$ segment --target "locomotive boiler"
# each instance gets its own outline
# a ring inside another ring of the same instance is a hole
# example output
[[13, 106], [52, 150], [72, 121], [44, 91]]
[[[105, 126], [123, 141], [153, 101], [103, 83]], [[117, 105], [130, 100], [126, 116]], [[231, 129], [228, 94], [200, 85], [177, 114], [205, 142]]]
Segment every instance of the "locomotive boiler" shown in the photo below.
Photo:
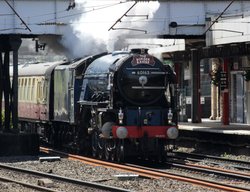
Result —
[[100, 158], [115, 159], [119, 161], [124, 160], [125, 156], [140, 156], [144, 158], [154, 157], [160, 160], [164, 158], [167, 151], [171, 151], [173, 142], [178, 136], [177, 121], [176, 96], [176, 92], [174, 88], [175, 79], [175, 75], [172, 69], [168, 66], [164, 66], [161, 61], [147, 53], [147, 49], [135, 49], [130, 52], [116, 52], [102, 56], [92, 62], [85, 71], [81, 95], [79, 103], [81, 107], [81, 113], [88, 117], [82, 122], [88, 130], [91, 140], [91, 147], [92, 155]]

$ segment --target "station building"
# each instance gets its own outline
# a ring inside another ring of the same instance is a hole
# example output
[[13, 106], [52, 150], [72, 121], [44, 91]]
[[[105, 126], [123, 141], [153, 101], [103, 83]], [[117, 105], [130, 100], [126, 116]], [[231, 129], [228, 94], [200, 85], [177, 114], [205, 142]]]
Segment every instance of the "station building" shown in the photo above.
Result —
[[[163, 60], [174, 62], [178, 78], [178, 84], [180, 91], [180, 106], [181, 112], [180, 119], [184, 120], [191, 117], [193, 123], [200, 122], [202, 118], [221, 119], [223, 124], [228, 124], [234, 122], [248, 124], [250, 123], [250, 95], [249, 74], [250, 66], [249, 62], [250, 58], [250, 27], [249, 23], [250, 15], [250, 2], [246, 0], [234, 1], [223, 1], [207, 0], [203, 1], [191, 0], [170, 0], [148, 1], [146, 3], [158, 3], [158, 8], [148, 15], [136, 15], [136, 8], [141, 3], [146, 2], [138, 0], [136, 1], [126, 1], [128, 7], [123, 10], [110, 26], [110, 31], [114, 30], [131, 29], [130, 34], [133, 43], [137, 42], [136, 37], [141, 36], [135, 46], [148, 47], [152, 52], [162, 56]], [[54, 39], [63, 35], [69, 28], [72, 20], [78, 20], [82, 13], [78, 6], [78, 1], [58, 0], [39, 1], [33, 0], [23, 0], [21, 1], [0, 1], [0, 10], [3, 14], [0, 17], [0, 46], [1, 62], [8, 64], [10, 52], [13, 52], [14, 65], [18, 65], [18, 50], [21, 43], [21, 38], [38, 38], [46, 36], [48, 40]], [[5, 90], [14, 101], [13, 106], [16, 106], [17, 90], [15, 88], [13, 95], [9, 90]], [[13, 114], [14, 118], [14, 123], [17, 124], [17, 114]], [[133, 36], [131, 32], [140, 32], [140, 35], [137, 34]], [[137, 16], [141, 16], [140, 20], [134, 20]], [[128, 48], [133, 45], [128, 40]], [[140, 25], [143, 22], [151, 25]], [[50, 13], [46, 15], [44, 10]], [[138, 26], [140, 26], [140, 31], [137, 30]], [[16, 83], [18, 78], [14, 78]], [[151, 47], [153, 44], [158, 46]]]
[[[185, 49], [179, 48], [175, 51], [164, 52], [162, 55], [164, 60], [171, 61], [174, 65], [177, 74], [180, 93], [180, 121], [186, 121], [189, 117], [193, 123], [197, 123], [201, 122], [201, 118], [207, 118], [211, 120], [221, 120], [222, 124], [237, 123], [250, 124], [250, 43], [249, 32], [250, 27], [248, 24], [250, 17], [250, 6], [248, 1], [182, 1], [184, 6], [180, 6], [181, 0], [174, 3], [164, 4], [165, 9], [174, 7], [175, 13], [170, 14], [168, 29], [169, 33], [164, 35], [159, 35], [160, 38], [168, 39], [174, 37], [178, 39], [185, 39], [184, 45]], [[183, 18], [185, 15], [189, 15], [189, 17]], [[190, 17], [195, 14], [198, 17]], [[217, 6], [217, 11], [215, 11], [215, 6]], [[178, 13], [178, 17], [173, 16]]]

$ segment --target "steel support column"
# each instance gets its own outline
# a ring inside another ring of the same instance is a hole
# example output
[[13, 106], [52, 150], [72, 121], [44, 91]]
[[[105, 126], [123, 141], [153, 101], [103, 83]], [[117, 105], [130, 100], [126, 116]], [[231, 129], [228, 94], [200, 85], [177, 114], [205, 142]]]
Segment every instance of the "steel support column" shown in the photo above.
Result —
[[[228, 80], [229, 78], [227, 78], [227, 88], [222, 91], [223, 97], [223, 104], [222, 121], [223, 125], [229, 125], [229, 95], [228, 84]], [[223, 71], [226, 72], [227, 76], [227, 77], [229, 76], [228, 74], [229, 70], [228, 63], [228, 59], [225, 58], [223, 64]]]
[[10, 132], [10, 130], [11, 108], [10, 96], [11, 92], [10, 81], [9, 69], [9, 65], [10, 57], [9, 59], [10, 53], [7, 49], [4, 53], [4, 57], [3, 74], [3, 84], [4, 102], [4, 132]]
[[[4, 108], [1, 105], [1, 109], [4, 109], [4, 124], [4, 129], [1, 129], [5, 132], [11, 132], [11, 123], [12, 121], [13, 129], [16, 133], [18, 129], [18, 104], [17, 106], [18, 100], [18, 50], [22, 42], [20, 36], [16, 35], [8, 35], [4, 36], [0, 36], [0, 65], [0, 74], [1, 82], [0, 90], [1, 98], [3, 93], [4, 97]], [[12, 52], [13, 50], [13, 74], [12, 83], [11, 85], [10, 78], [10, 52]], [[1, 58], [3, 54], [4, 58]], [[2, 128], [2, 124], [1, 122], [1, 126]]]
[[191, 113], [191, 117], [192, 123], [200, 123], [201, 121], [201, 113], [200, 94], [200, 61], [197, 49], [193, 49], [192, 51], [191, 49], [191, 63], [192, 67], [191, 74], [192, 79], [191, 80], [191, 85], [192, 89], [191, 94], [192, 98]]
[[15, 38], [10, 38], [10, 44], [11, 48], [13, 51], [13, 74], [12, 91], [12, 117], [13, 129], [17, 131], [18, 129], [18, 50], [22, 42], [20, 37], [13, 37]]
[[0, 102], [1, 100], [0, 109], [0, 131], [4, 130], [3, 129], [2, 122], [3, 124], [2, 119], [2, 113], [3, 115], [2, 111], [3, 111], [2, 105], [3, 101], [2, 103], [3, 97], [2, 98], [3, 94], [3, 71], [2, 73], [3, 67], [3, 62], [2, 53], [0, 49]]

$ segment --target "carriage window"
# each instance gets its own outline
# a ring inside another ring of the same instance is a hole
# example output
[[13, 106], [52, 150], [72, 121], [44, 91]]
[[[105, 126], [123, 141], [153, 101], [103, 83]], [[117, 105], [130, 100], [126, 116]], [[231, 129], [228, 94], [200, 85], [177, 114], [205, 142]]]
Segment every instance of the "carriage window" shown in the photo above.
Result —
[[45, 81], [44, 83], [44, 78], [42, 78], [42, 81], [40, 87], [40, 99], [41, 103], [44, 103], [44, 87]]
[[22, 100], [26, 99], [25, 98], [25, 79], [23, 77], [22, 82]]
[[24, 100], [27, 101], [28, 95], [28, 80], [29, 79], [25, 78], [24, 83]]
[[34, 102], [35, 100], [35, 78], [32, 78], [31, 91], [31, 101]]
[[28, 83], [27, 88], [28, 86], [27, 100], [30, 101], [31, 99], [31, 78], [28, 78]]
[[38, 79], [36, 78], [34, 78], [34, 85], [33, 96], [33, 100], [36, 104], [37, 102], [37, 91], [38, 83]]
[[23, 78], [19, 79], [21, 80], [21, 84], [19, 92], [20, 92], [20, 100], [23, 100], [24, 98], [24, 79]]
[[19, 77], [18, 82], [18, 100], [21, 100], [21, 97], [20, 99], [21, 95], [21, 79]]
[[23, 78], [19, 78], [19, 82], [18, 93], [18, 100], [22, 100], [23, 98], [22, 99], [23, 89]]
[[37, 102], [40, 103], [40, 97], [41, 99], [40, 91], [41, 83], [42, 82], [38, 81], [37, 86]]
[[44, 103], [46, 101], [47, 91], [47, 84], [48, 83], [44, 82], [43, 90], [44, 96], [43, 94], [44, 99]]

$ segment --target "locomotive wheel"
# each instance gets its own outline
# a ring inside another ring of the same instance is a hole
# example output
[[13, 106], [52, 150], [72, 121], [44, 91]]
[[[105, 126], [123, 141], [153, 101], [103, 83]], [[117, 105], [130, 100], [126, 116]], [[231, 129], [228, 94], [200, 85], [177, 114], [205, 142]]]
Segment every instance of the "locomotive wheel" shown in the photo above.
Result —
[[98, 151], [97, 136], [97, 134], [95, 130], [94, 132], [91, 137], [92, 137], [92, 155], [93, 157], [97, 157]]
[[110, 158], [112, 162], [115, 161], [116, 155], [115, 157], [116, 153], [115, 155], [115, 150], [112, 150], [111, 155], [110, 153]]
[[117, 146], [117, 142], [116, 141], [112, 141], [114, 142], [114, 145], [110, 153], [110, 158], [113, 163], [116, 159], [116, 154]]
[[98, 151], [97, 149], [98, 153], [98, 155], [99, 159], [103, 159], [105, 151], [105, 147], [103, 139], [99, 138], [97, 138]]
[[157, 149], [157, 161], [162, 163], [163, 162], [166, 160], [166, 153], [164, 149], [164, 142], [160, 140], [157, 140], [157, 147], [156, 145]]
[[108, 143], [106, 141], [105, 148], [105, 159], [108, 160], [109, 160], [110, 156], [110, 152], [108, 148]]
[[98, 157], [99, 159], [103, 159], [104, 154], [102, 149], [99, 149], [98, 152]]
[[116, 157], [117, 155], [117, 161], [119, 162], [123, 162], [124, 160], [124, 156], [125, 158], [124, 153], [124, 141], [119, 141], [118, 143], [116, 153], [117, 151]]
[[166, 160], [166, 150], [165, 152], [164, 147], [163, 145], [161, 150], [159, 150], [158, 157], [157, 158], [158, 162], [164, 163]]

